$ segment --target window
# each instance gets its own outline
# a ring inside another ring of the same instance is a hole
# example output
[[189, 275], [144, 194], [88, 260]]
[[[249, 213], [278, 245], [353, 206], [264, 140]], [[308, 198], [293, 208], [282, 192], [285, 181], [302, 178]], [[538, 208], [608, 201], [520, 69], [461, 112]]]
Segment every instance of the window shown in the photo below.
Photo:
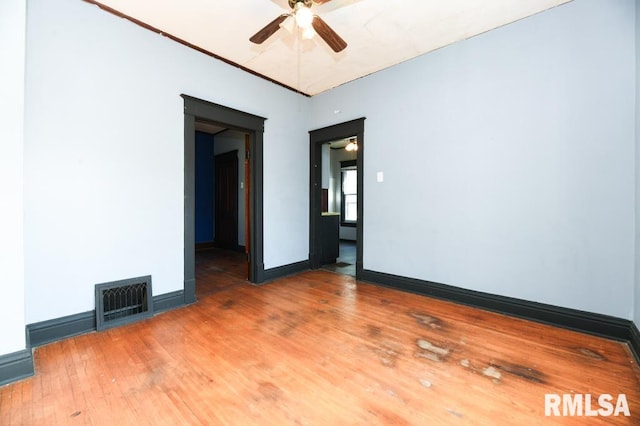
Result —
[[357, 169], [355, 160], [349, 161], [341, 161], [341, 221], [343, 226], [355, 226], [357, 222]]

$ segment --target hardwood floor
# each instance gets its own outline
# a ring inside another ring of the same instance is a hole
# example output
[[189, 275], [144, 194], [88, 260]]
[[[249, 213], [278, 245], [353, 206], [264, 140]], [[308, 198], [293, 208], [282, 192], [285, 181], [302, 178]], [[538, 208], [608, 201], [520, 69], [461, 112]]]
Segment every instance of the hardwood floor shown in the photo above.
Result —
[[[160, 314], [148, 320], [98, 333], [90, 333], [40, 347], [35, 350], [36, 377], [0, 388], [0, 425], [102, 424], [230, 424], [427, 424], [431, 425], [640, 424], [640, 371], [625, 344], [355, 281], [352, 277], [319, 270], [298, 274], [259, 287], [248, 285], [232, 266], [215, 266], [215, 255], [208, 260], [200, 259], [197, 289], [200, 301], [190, 306]], [[595, 402], [601, 394], [626, 395], [631, 417], [544, 417], [545, 394], [592, 394]]]
[[211, 293], [229, 289], [241, 285], [246, 284], [247, 272], [247, 267], [245, 254], [240, 252], [215, 248], [214, 247], [202, 250], [197, 250], [195, 254], [196, 277], [196, 297], [199, 299], [206, 295]]

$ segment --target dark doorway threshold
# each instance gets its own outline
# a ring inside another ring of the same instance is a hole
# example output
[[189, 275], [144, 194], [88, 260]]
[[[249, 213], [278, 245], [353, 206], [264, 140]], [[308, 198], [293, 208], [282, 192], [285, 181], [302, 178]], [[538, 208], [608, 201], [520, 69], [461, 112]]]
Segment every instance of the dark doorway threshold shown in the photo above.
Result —
[[339, 257], [337, 258], [335, 263], [322, 265], [322, 269], [345, 275], [356, 276], [356, 248], [357, 246], [356, 241], [346, 240], [340, 240], [339, 245]]

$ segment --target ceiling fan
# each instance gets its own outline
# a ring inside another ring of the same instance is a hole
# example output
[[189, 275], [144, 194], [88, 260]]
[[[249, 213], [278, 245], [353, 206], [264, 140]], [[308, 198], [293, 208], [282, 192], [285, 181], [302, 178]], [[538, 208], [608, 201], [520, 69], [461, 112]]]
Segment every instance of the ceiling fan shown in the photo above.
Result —
[[250, 41], [257, 44], [261, 44], [276, 32], [287, 18], [293, 17], [297, 25], [303, 30], [304, 38], [309, 38], [313, 35], [314, 31], [337, 53], [343, 50], [347, 47], [347, 43], [317, 15], [314, 15], [311, 9], [313, 3], [320, 5], [327, 3], [332, 0], [287, 0], [292, 12], [280, 15], [251, 37]]

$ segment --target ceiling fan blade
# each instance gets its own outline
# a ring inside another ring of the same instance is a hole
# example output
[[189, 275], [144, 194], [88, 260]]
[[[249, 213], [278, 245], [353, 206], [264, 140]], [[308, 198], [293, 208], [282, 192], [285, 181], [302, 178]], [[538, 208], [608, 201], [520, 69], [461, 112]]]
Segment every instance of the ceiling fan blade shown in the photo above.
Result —
[[290, 15], [288, 14], [282, 14], [275, 19], [260, 30], [249, 39], [252, 43], [261, 44], [276, 32], [280, 28], [280, 24]]
[[342, 51], [347, 47], [347, 43], [318, 16], [316, 14], [312, 22], [313, 27], [316, 32], [336, 53]]
[[321, 4], [327, 3], [332, 0], [313, 0], [314, 3], [318, 5], [323, 5]]

